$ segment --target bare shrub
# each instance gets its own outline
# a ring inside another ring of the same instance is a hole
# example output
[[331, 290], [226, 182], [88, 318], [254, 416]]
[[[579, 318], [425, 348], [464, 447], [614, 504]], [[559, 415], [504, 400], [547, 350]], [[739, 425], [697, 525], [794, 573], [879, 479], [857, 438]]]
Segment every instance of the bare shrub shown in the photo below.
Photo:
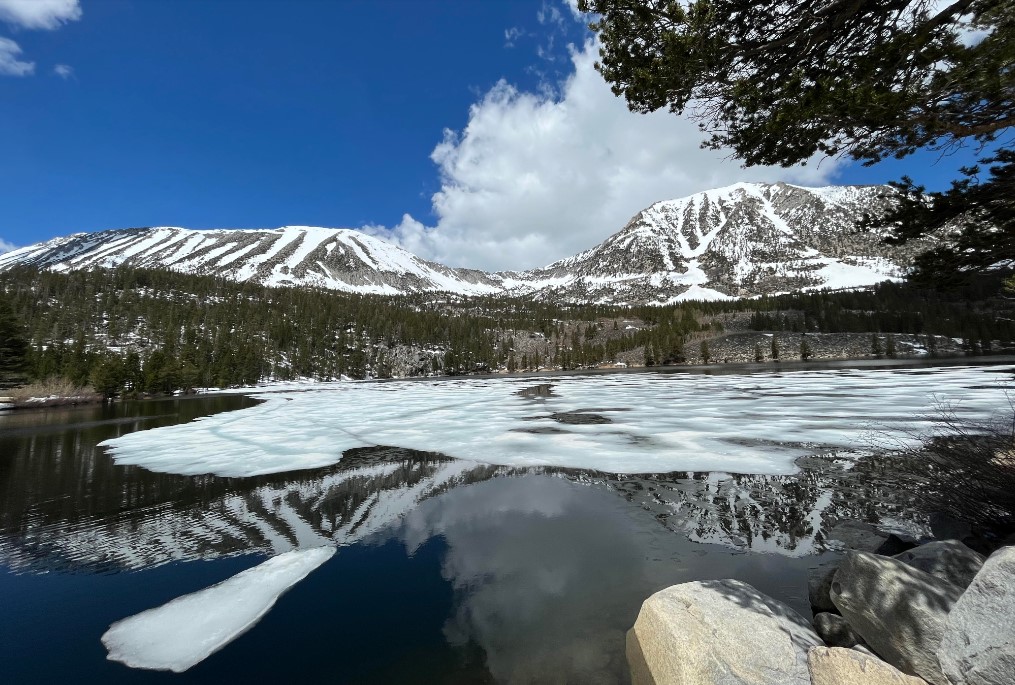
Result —
[[1009, 410], [986, 420], [974, 420], [961, 417], [951, 406], [940, 406], [934, 418], [937, 428], [933, 433], [908, 432], [903, 440], [876, 433], [872, 444], [913, 457], [910, 461], [922, 486], [916, 503], [928, 513], [940, 512], [970, 524], [989, 534], [1003, 534], [1015, 530], [1015, 398], [1009, 397]]
[[8, 392], [15, 407], [48, 406], [67, 404], [74, 404], [101, 401], [103, 396], [89, 386], [79, 386], [62, 377], [52, 377], [45, 380], [14, 388]]

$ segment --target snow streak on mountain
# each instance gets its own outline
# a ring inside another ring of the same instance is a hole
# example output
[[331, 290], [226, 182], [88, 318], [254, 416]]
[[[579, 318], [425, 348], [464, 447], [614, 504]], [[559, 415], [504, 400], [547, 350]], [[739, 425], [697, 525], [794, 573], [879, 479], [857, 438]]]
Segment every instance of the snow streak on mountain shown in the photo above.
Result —
[[275, 286], [314, 286], [348, 292], [396, 295], [420, 292], [445, 292], [463, 295], [525, 295], [565, 301], [623, 304], [664, 303], [693, 299], [721, 299], [806, 289], [860, 287], [903, 275], [903, 267], [922, 246], [895, 248], [881, 244], [881, 236], [856, 230], [855, 221], [866, 213], [875, 215], [891, 204], [893, 190], [885, 185], [806, 188], [784, 184], [743, 183], [674, 200], [659, 202], [637, 214], [622, 230], [588, 251], [533, 271], [492, 273], [452, 268], [422, 259], [390, 243], [353, 230], [293, 226], [267, 230], [191, 230], [171, 227], [139, 228], [77, 234], [0, 254], [0, 270], [21, 264], [62, 271], [116, 266], [159, 267]]
[[269, 230], [193, 230], [171, 227], [141, 228], [77, 234], [24, 248], [0, 255], [0, 270], [18, 263], [63, 271], [128, 264], [138, 267], [161, 267], [196, 274], [225, 276], [239, 281], [251, 280], [269, 286], [317, 286], [349, 292], [395, 295], [418, 291], [447, 291], [470, 295], [495, 292], [500, 289], [486, 283], [482, 272], [476, 272], [477, 282], [468, 281], [468, 270], [455, 270], [418, 258], [396, 246], [354, 230], [291, 226]]

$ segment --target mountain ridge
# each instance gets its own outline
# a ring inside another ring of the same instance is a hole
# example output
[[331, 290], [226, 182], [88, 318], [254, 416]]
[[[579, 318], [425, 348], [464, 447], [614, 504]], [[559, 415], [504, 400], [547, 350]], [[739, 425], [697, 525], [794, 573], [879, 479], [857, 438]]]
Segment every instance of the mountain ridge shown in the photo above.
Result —
[[857, 231], [854, 222], [864, 214], [875, 214], [890, 206], [895, 192], [890, 186], [831, 186], [812, 188], [787, 184], [740, 183], [672, 200], [659, 201], [640, 211], [621, 229], [594, 247], [536, 270], [491, 272], [446, 266], [417, 256], [394, 244], [354, 229], [290, 226], [271, 229], [189, 229], [174, 227], [129, 228], [74, 234], [0, 254], [0, 271], [20, 264], [59, 271], [120, 266], [158, 267], [274, 286], [320, 287], [352, 293], [395, 295], [428, 292], [467, 296], [512, 295], [601, 304], [663, 304], [692, 299], [726, 299], [826, 287], [861, 287], [903, 277], [905, 266], [925, 244], [894, 247], [883, 244], [881, 235]]

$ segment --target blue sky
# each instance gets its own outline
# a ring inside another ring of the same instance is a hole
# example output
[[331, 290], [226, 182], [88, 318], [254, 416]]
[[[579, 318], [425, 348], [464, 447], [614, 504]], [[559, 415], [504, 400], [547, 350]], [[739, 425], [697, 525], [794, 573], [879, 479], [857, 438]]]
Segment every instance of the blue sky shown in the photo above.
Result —
[[176, 225], [194, 228], [311, 225], [361, 228], [431, 259], [481, 268], [524, 268], [540, 265], [588, 247], [621, 228], [629, 217], [650, 203], [741, 180], [787, 180], [805, 183], [879, 183], [908, 172], [935, 188], [952, 175], [955, 159], [933, 166], [927, 156], [868, 170], [827, 160], [803, 170], [743, 169], [720, 153], [699, 150], [694, 124], [665, 113], [631, 115], [593, 71], [596, 45], [567, 0], [0, 0], [0, 244], [23, 245], [75, 232], [134, 226]]

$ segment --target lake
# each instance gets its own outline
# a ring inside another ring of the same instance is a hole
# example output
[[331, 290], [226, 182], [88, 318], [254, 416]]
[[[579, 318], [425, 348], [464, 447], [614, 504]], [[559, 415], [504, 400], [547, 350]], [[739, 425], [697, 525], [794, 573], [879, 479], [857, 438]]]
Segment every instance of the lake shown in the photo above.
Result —
[[[344, 384], [319, 390], [212, 396], [0, 413], [0, 639], [7, 682], [217, 682], [310, 678], [346, 683], [627, 683], [624, 638], [646, 596], [675, 582], [730, 577], [746, 581], [808, 616], [806, 572], [837, 554], [823, 536], [838, 519], [859, 518], [918, 535], [927, 530], [916, 506], [919, 493], [872, 443], [934, 430], [934, 406], [945, 402], [970, 419], [1003, 410], [1010, 366], [835, 369], [717, 376], [667, 373]], [[194, 656], [192, 641], [204, 615], [218, 612], [227, 623], [248, 611], [251, 627], [203, 660]], [[179, 668], [196, 662], [181, 674], [128, 667], [107, 659], [108, 650], [127, 662], [163, 659]]]

